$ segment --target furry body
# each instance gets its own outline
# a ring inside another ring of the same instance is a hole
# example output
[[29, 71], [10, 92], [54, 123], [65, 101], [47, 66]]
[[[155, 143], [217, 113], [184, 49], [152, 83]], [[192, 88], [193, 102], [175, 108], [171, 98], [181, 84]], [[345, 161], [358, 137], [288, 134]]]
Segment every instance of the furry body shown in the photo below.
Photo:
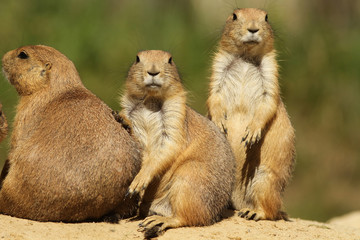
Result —
[[151, 235], [153, 231], [156, 235], [167, 228], [190, 226], [209, 225], [218, 220], [222, 211], [228, 204], [233, 180], [234, 168], [234, 158], [230, 147], [225, 138], [213, 123], [190, 108], [186, 106], [186, 94], [170, 54], [162, 51], [145, 51], [138, 54], [138, 62], [134, 63], [130, 70], [126, 85], [126, 91], [122, 99], [123, 114], [131, 123], [134, 135], [138, 138], [144, 149], [142, 166], [140, 171], [130, 186], [129, 190], [130, 194], [139, 193], [142, 199], [140, 211], [142, 215], [148, 216], [141, 225], [146, 237]]
[[235, 155], [237, 167], [236, 178], [232, 195], [232, 204], [235, 209], [240, 210], [240, 216], [253, 220], [287, 218], [281, 210], [282, 204], [281, 195], [291, 176], [294, 163], [295, 148], [294, 143], [294, 131], [280, 96], [278, 81], [278, 66], [276, 60], [276, 53], [273, 47], [273, 37], [271, 28], [267, 21], [266, 13], [257, 9], [238, 9], [228, 18], [223, 35], [213, 62], [209, 97], [207, 103], [210, 119], [226, 134]]
[[83, 86], [73, 63], [58, 51], [50, 47], [42, 46], [27, 46], [8, 52], [3, 58], [3, 70], [6, 77], [15, 87], [20, 96], [11, 139], [11, 147], [9, 155], [9, 168], [0, 193], [0, 212], [12, 216], [42, 221], [60, 221], [73, 222], [91, 219], [98, 219], [108, 214], [117, 213], [123, 216], [130, 214], [136, 206], [128, 200], [123, 200], [127, 189], [140, 167], [140, 156], [137, 144], [113, 117], [112, 110], [93, 94]]

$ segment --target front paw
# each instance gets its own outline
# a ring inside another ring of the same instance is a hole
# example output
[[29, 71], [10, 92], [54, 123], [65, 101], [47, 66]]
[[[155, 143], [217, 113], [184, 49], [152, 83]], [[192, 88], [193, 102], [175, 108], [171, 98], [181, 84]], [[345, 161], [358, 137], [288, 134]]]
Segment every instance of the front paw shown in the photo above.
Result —
[[1, 108], [1, 103], [0, 105], [0, 140], [1, 142], [1, 137], [2, 137], [6, 136], [8, 128], [8, 126], [5, 116], [2, 111]]
[[131, 197], [132, 197], [135, 195], [139, 195], [140, 200], [142, 199], [146, 189], [149, 184], [151, 180], [152, 179], [148, 176], [145, 176], [139, 172], [139, 173], [134, 179], [129, 187], [127, 195]]
[[126, 117], [122, 115], [122, 114], [117, 111], [112, 111], [112, 114], [115, 120], [120, 123], [125, 130], [131, 135], [132, 133], [132, 126], [130, 121], [125, 118]]
[[214, 119], [212, 120], [215, 125], [219, 128], [222, 133], [226, 136], [228, 135], [228, 128], [226, 123], [226, 119], [225, 118], [223, 119], [216, 119], [216, 120]]
[[260, 140], [262, 136], [262, 131], [261, 127], [254, 126], [254, 124], [251, 124], [246, 128], [244, 137], [242, 138], [242, 142], [245, 142], [245, 147], [247, 147], [251, 148], [252, 145], [260, 141]]

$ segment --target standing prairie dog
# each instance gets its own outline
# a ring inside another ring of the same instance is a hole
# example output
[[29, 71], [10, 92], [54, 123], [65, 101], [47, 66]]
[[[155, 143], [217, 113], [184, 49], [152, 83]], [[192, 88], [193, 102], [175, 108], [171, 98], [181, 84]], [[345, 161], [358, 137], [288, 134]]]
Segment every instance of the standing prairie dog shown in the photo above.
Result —
[[54, 48], [39, 45], [21, 47], [5, 54], [2, 60], [4, 74], [17, 91], [20, 97], [15, 118], [11, 140], [11, 148], [9, 154], [9, 168], [0, 191], [0, 213], [18, 217], [42, 221], [58, 221], [73, 222], [91, 219], [100, 219], [105, 215], [114, 213], [122, 215], [130, 214], [132, 210], [136, 209], [136, 203], [130, 204], [134, 201], [123, 200], [131, 182], [140, 168], [141, 160], [138, 145], [113, 117], [111, 109], [87, 89], [83, 85], [74, 65], [69, 59]]
[[139, 193], [142, 200], [140, 210], [143, 215], [153, 215], [146, 218], [140, 225], [145, 233], [145, 237], [152, 237], [166, 229], [184, 226], [196, 226], [213, 224], [219, 218], [220, 214], [230, 200], [235, 163], [232, 151], [225, 137], [213, 123], [190, 108], [186, 104], [186, 93], [183, 87], [174, 62], [170, 54], [159, 50], [138, 52], [135, 63], [131, 66], [126, 83], [126, 89], [122, 98], [123, 116], [132, 126], [133, 133], [138, 139], [144, 149], [141, 169], [129, 187], [129, 194]]
[[0, 102], [0, 142], [7, 136], [8, 128], [8, 126], [6, 118], [2, 110], [2, 105]]
[[209, 117], [226, 135], [232, 147], [236, 160], [237, 167], [236, 178], [232, 195], [232, 203], [234, 208], [240, 211], [239, 215], [244, 218], [257, 220], [266, 219], [274, 220], [286, 218], [286, 214], [281, 212], [282, 202], [281, 196], [291, 176], [294, 164], [295, 149], [294, 144], [294, 131], [280, 96], [278, 81], [278, 67], [276, 59], [276, 53], [273, 46], [274, 38], [271, 26], [269, 25], [267, 13], [261, 10], [249, 8], [251, 9], [238, 9], [228, 18], [216, 53], [213, 62], [209, 97], [207, 102]]

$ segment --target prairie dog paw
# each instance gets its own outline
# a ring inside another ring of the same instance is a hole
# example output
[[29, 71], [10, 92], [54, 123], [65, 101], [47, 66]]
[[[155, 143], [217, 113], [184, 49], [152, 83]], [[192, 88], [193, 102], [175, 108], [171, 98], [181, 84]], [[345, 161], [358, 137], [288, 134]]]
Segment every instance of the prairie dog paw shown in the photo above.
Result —
[[130, 121], [126, 119], [126, 118], [123, 114], [118, 112], [119, 111], [112, 111], [112, 114], [116, 121], [120, 123], [125, 130], [131, 135], [132, 133], [132, 125]]
[[129, 187], [127, 195], [128, 195], [131, 197], [137, 194], [139, 195], [140, 200], [142, 199], [146, 189], [148, 185], [151, 181], [151, 179], [149, 176], [145, 176], [139, 172], [134, 179]]
[[153, 238], [158, 236], [162, 234], [166, 229], [170, 228], [174, 228], [178, 227], [183, 226], [179, 220], [179, 219], [172, 217], [167, 217], [156, 215], [155, 215], [147, 217], [141, 224], [140, 222], [139, 227], [140, 227], [139, 231], [144, 232], [144, 235], [146, 239]]
[[245, 147], [247, 147], [251, 148], [252, 145], [260, 141], [261, 137], [262, 137], [261, 132], [262, 134], [262, 130], [260, 127], [256, 127], [252, 125], [250, 125], [246, 128], [244, 137], [242, 138], [242, 142], [245, 142]]
[[1, 142], [1, 137], [5, 135], [6, 137], [8, 125], [5, 117], [5, 116], [2, 111], [1, 107], [2, 107], [0, 103], [0, 140]]
[[247, 220], [252, 220], [257, 221], [266, 219], [265, 218], [265, 213], [263, 211], [259, 210], [259, 211], [246, 208], [239, 210], [238, 216]]
[[165, 217], [155, 215], [153, 216], [147, 217], [143, 222], [139, 224], [140, 229], [137, 231], [144, 232], [145, 239], [149, 239], [152, 238], [157, 237], [162, 234], [165, 229], [163, 225], [164, 225], [164, 223]]

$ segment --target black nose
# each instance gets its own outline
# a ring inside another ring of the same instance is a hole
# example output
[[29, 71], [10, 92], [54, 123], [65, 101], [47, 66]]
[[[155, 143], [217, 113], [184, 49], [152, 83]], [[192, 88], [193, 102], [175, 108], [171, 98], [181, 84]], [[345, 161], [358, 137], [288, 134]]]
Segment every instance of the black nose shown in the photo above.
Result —
[[255, 33], [259, 31], [259, 29], [246, 29], [251, 33]]
[[154, 76], [158, 75], [160, 73], [158, 72], [147, 72], [149, 75]]

